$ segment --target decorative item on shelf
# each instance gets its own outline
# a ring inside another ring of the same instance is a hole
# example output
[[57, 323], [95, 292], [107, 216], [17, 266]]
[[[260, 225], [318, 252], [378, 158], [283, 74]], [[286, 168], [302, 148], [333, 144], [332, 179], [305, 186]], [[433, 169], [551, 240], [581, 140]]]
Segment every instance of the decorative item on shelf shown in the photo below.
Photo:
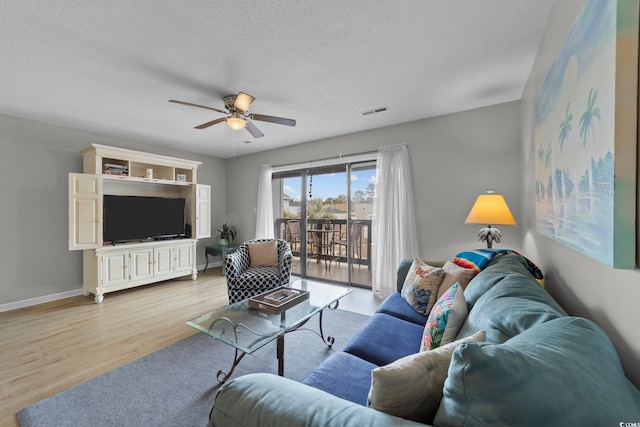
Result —
[[107, 175], [128, 176], [128, 167], [129, 166], [125, 165], [110, 163], [104, 163], [103, 168], [103, 173]]
[[226, 223], [216, 229], [216, 231], [218, 233], [219, 245], [222, 246], [227, 246], [232, 243], [235, 238], [237, 234], [236, 226], [228, 226]]
[[478, 232], [479, 240], [487, 242], [487, 248], [492, 248], [492, 241], [500, 243], [501, 233], [497, 228], [492, 228], [492, 225], [516, 225], [516, 222], [502, 194], [495, 194], [493, 190], [487, 190], [486, 194], [479, 195], [467, 217], [464, 223], [479, 224], [488, 224]]
[[177, 174], [176, 177], [178, 182], [186, 182], [186, 174]]
[[152, 179], [153, 177], [153, 169], [151, 168], [147, 168], [146, 171], [146, 178]]

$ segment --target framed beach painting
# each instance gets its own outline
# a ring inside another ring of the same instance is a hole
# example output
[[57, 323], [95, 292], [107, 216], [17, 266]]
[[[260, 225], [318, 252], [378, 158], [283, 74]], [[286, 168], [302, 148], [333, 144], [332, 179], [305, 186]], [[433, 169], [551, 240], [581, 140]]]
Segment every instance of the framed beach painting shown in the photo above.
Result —
[[616, 268], [634, 268], [636, 264], [636, 194], [638, 95], [638, 38], [639, 0], [587, 0], [569, 33], [536, 98], [535, 156], [536, 192], [536, 228], [539, 233], [603, 263]]

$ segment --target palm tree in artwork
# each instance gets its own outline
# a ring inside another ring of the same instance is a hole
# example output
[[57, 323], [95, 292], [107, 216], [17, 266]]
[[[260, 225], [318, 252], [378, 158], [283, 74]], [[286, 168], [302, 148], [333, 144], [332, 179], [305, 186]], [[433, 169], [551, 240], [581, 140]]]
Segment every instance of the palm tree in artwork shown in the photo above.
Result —
[[553, 141], [549, 140], [547, 148], [545, 152], [545, 169], [551, 168], [551, 173], [549, 176], [549, 181], [547, 190], [550, 191], [549, 195], [551, 199], [552, 203], [553, 212], [556, 213], [557, 211], [556, 183], [554, 182], [555, 172], [553, 161], [553, 157], [552, 142]]
[[588, 136], [591, 136], [591, 143], [588, 155], [588, 179], [589, 201], [589, 206], [591, 211], [593, 204], [593, 193], [594, 189], [592, 160], [595, 154], [595, 144], [596, 146], [594, 125], [595, 119], [601, 122], [600, 112], [599, 108], [594, 106], [598, 96], [598, 91], [592, 88], [589, 92], [587, 110], [582, 115], [579, 122], [580, 132], [579, 130], [579, 135], [583, 142], [583, 147], [586, 148]]
[[[537, 153], [538, 165], [538, 169], [541, 167], [547, 168], [547, 164], [545, 164], [546, 151], [540, 142], [539, 147]], [[541, 179], [536, 179], [537, 183], [537, 187], [536, 192], [537, 190], [539, 200], [541, 201], [545, 198], [544, 195], [544, 185]], [[540, 178], [544, 174], [539, 172], [538, 177]]]
[[559, 193], [559, 197], [566, 199], [568, 196], [565, 191], [569, 191], [564, 188], [564, 177], [563, 160], [562, 151], [563, 151], [565, 142], [568, 140], [569, 135], [572, 130], [572, 126], [571, 124], [573, 117], [572, 113], [569, 112], [570, 104], [569, 102], [566, 109], [564, 120], [560, 123], [558, 131], [558, 139], [560, 146], [561, 155], [560, 156], [560, 182], [558, 188]]
[[546, 148], [545, 153], [544, 166], [547, 170], [552, 163], [552, 150], [551, 146], [552, 146], [551, 140], [550, 139], [547, 149]]

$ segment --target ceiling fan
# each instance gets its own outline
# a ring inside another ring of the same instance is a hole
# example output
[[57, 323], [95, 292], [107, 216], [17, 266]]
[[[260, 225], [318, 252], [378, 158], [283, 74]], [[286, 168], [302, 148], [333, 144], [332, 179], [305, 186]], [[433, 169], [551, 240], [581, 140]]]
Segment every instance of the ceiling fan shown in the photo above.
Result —
[[243, 92], [239, 92], [238, 95], [228, 95], [223, 98], [225, 106], [225, 110], [215, 108], [191, 103], [177, 100], [169, 100], [169, 102], [211, 110], [227, 115], [227, 117], [219, 118], [194, 127], [197, 129], [204, 129], [214, 125], [225, 121], [232, 128], [238, 130], [245, 128], [255, 139], [265, 135], [249, 120], [255, 120], [291, 126], [296, 126], [296, 121], [291, 119], [259, 114], [249, 113], [248, 111], [255, 98], [252, 96]]

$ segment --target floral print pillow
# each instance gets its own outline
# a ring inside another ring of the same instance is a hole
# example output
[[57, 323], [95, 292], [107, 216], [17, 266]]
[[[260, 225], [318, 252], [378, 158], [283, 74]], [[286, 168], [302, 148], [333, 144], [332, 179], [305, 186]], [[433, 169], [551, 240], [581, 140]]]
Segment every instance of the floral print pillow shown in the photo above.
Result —
[[452, 287], [447, 290], [435, 304], [427, 320], [423, 334], [420, 351], [428, 351], [454, 341], [459, 330], [467, 317], [468, 311], [462, 288], [459, 283], [455, 283]]
[[401, 292], [402, 297], [420, 314], [427, 316], [436, 302], [439, 287], [444, 277], [444, 272], [442, 268], [431, 266], [417, 258], [414, 260], [403, 285]]

